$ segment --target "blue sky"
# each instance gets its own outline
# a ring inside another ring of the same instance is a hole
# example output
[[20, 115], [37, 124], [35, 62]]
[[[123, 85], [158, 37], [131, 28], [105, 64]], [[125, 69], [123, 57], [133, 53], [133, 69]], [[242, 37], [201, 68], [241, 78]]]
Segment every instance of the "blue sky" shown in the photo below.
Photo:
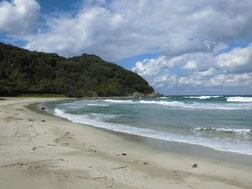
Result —
[[204, 1], [198, 0], [191, 1], [183, 0], [179, 1], [167, 0], [72, 0], [1, 0], [0, 5], [0, 41], [28, 49], [45, 52], [54, 52], [66, 57], [77, 56], [83, 53], [90, 53], [95, 54], [108, 61], [113, 62], [144, 77], [157, 91], [166, 94], [252, 94], [252, 27], [251, 23], [252, 17], [252, 0], [208, 0]]
[[73, 0], [41, 0], [36, 1], [40, 4], [41, 8], [41, 12], [46, 14], [55, 12], [56, 11], [72, 11], [76, 10], [78, 5], [78, 4], [82, 1], [78, 0], [79, 1]]

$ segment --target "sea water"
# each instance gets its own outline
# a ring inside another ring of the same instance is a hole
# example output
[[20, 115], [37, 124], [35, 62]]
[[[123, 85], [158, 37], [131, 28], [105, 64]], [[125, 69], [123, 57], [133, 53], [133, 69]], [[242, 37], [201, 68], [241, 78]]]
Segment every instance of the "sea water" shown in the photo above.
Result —
[[120, 132], [130, 134], [168, 141], [174, 141], [200, 145], [209, 147], [217, 150], [235, 152], [252, 155], [252, 96], [171, 96], [162, 98], [148, 99], [109, 99], [87, 100], [83, 100], [61, 103], [54, 106], [54, 113], [58, 116], [65, 118], [73, 122], [78, 123], [87, 124], [92, 126]]

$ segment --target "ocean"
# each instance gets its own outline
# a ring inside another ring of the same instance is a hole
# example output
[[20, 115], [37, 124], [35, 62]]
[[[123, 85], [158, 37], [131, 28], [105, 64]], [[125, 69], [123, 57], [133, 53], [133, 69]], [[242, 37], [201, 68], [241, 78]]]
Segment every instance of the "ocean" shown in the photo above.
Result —
[[252, 155], [252, 96], [171, 96], [152, 99], [108, 99], [86, 100], [80, 100], [51, 104], [54, 114], [67, 119], [75, 123], [87, 124], [96, 127], [114, 131], [168, 141], [173, 141], [192, 144], [202, 145], [216, 150], [234, 152], [245, 154]]

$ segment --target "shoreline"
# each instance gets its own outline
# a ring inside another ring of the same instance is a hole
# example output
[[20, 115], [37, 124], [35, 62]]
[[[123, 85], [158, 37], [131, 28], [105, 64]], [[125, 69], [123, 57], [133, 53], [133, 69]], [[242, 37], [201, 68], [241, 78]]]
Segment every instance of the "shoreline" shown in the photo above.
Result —
[[[219, 150], [206, 146], [202, 145], [176, 141], [169, 141], [148, 137], [127, 133], [116, 131], [111, 130], [104, 128], [94, 126], [80, 123], [77, 124], [86, 126], [100, 130], [106, 132], [110, 134], [116, 135], [127, 141], [134, 141], [143, 145], [147, 145], [147, 146], [172, 153], [191, 156], [204, 158], [210, 160], [215, 160], [224, 162], [235, 163], [244, 165], [252, 167], [252, 155], [248, 154], [244, 154], [237, 152]], [[74, 123], [66, 118], [55, 115], [49, 107], [43, 106], [47, 109], [43, 110], [40, 109], [41, 102], [37, 107], [30, 104], [28, 108], [39, 113], [48, 113], [48, 115], [54, 116], [67, 121]], [[72, 101], [74, 101], [78, 99], [69, 99]], [[63, 100], [64, 103], [68, 101]]]
[[[168, 152], [142, 144], [131, 139], [122, 139], [125, 138], [103, 130], [80, 124], [76, 124], [58, 117], [39, 113], [29, 110], [26, 106], [33, 103], [40, 103], [46, 101], [54, 101], [58, 99], [28, 98], [12, 98], [9, 100], [0, 101], [0, 142], [1, 146], [0, 155], [0, 188], [61, 188], [154, 188], [232, 188], [252, 188], [252, 172], [251, 167], [247, 167], [239, 164], [214, 160], [209, 160], [198, 156], [197, 157]], [[198, 168], [191, 168], [194, 163], [198, 163]]]

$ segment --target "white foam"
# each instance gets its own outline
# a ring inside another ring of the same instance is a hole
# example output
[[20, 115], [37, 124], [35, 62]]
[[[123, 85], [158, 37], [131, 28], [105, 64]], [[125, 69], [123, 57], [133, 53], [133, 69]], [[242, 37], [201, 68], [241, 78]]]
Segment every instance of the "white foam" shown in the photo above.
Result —
[[156, 97], [159, 99], [169, 99], [171, 97]]
[[107, 99], [103, 100], [104, 102], [115, 103], [120, 103], [125, 104], [134, 103], [133, 100], [116, 100], [110, 99]]
[[145, 100], [141, 100], [137, 103], [148, 104], [155, 104], [167, 106], [183, 106], [184, 104], [183, 102], [173, 101], [151, 101]]
[[188, 98], [195, 99], [208, 99], [221, 97], [219, 96], [191, 96]]
[[157, 131], [151, 129], [143, 128], [139, 128], [126, 125], [118, 124], [107, 123], [96, 119], [92, 119], [89, 115], [74, 115], [66, 113], [62, 110], [56, 108], [54, 113], [58, 116], [65, 118], [75, 123], [87, 124], [95, 127], [102, 128], [119, 132], [137, 135], [151, 138], [164, 140], [169, 141], [174, 141], [192, 144], [195, 144], [210, 147], [217, 150], [236, 152], [246, 154], [252, 155], [252, 151], [251, 144], [245, 143], [232, 143], [233, 141], [218, 140], [218, 139], [213, 140], [196, 136], [187, 136]]
[[93, 104], [89, 103], [89, 104], [86, 105], [89, 106], [99, 106], [97, 107], [101, 106], [99, 107], [105, 107], [110, 105], [104, 104]]
[[250, 129], [243, 129], [227, 128], [221, 128], [205, 127], [198, 127], [196, 128], [195, 128], [192, 130], [196, 132], [201, 131], [212, 131], [219, 132], [234, 133], [240, 135], [245, 135], [252, 134], [252, 130]]
[[243, 135], [252, 134], [252, 130], [250, 129], [238, 129], [224, 128], [216, 128], [216, 131], [221, 132], [229, 132], [234, 133], [239, 135]]
[[226, 97], [227, 101], [230, 102], [252, 102], [252, 97]]
[[[165, 106], [170, 107], [186, 108], [191, 109], [197, 109], [216, 110], [231, 110], [248, 109], [252, 109], [252, 104], [241, 104], [235, 103], [237, 104], [219, 103], [209, 103], [195, 102], [191, 103], [175, 101], [163, 100], [138, 100], [132, 101], [134, 100], [118, 100], [106, 99], [108, 100], [103, 100], [103, 101], [111, 103], [126, 104], [152, 104]], [[213, 96], [216, 97], [217, 99], [217, 96]]]
[[189, 103], [174, 101], [154, 101], [143, 100], [134, 103], [150, 104], [154, 104], [166, 106], [171, 107], [185, 108], [192, 109], [197, 109], [216, 110], [229, 110], [246, 109], [252, 109], [252, 104], [245, 104], [247, 105], [241, 104], [229, 104], [211, 103], [201, 103], [197, 102]]
[[90, 114], [86, 114], [91, 118], [96, 119], [102, 121], [109, 120], [120, 117], [120, 116], [112, 114], [108, 114], [96, 113], [88, 113]]

